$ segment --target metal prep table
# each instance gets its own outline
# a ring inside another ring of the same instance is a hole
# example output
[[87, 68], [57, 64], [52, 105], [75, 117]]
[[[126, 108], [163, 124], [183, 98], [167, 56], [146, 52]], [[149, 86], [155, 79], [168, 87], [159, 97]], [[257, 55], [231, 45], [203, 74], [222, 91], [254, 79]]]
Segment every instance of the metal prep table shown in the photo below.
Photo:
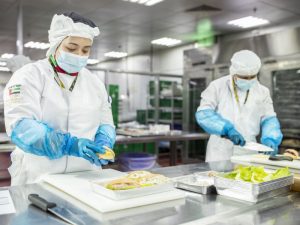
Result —
[[[118, 137], [116, 141], [116, 144], [124, 144], [143, 143], [144, 145], [144, 150], [146, 150], [146, 143], [150, 143], [154, 142], [157, 143], [160, 141], [169, 141], [170, 143], [170, 165], [175, 165], [177, 160], [177, 141], [203, 140], [207, 140], [209, 137], [209, 135], [204, 133], [191, 133], [183, 132], [179, 134], [158, 135], [156, 136], [137, 137], [123, 136]], [[8, 156], [8, 154], [14, 150], [15, 146], [13, 143], [9, 142], [5, 142], [0, 144], [0, 157], [2, 156], [1, 155], [9, 160], [7, 156]], [[7, 169], [8, 168], [1, 168], [1, 164], [0, 166], [0, 187], [3, 181], [5, 185], [8, 183], [10, 178]], [[5, 135], [7, 134], [1, 133], [0, 132], [0, 137]], [[6, 162], [6, 164], [10, 163], [11, 162]], [[0, 160], [1, 162], [1, 157]], [[3, 170], [2, 172], [1, 169]]]
[[[172, 134], [149, 136], [141, 137], [121, 136], [117, 136], [116, 144], [128, 144], [143, 143], [144, 145], [144, 150], [146, 150], [146, 143], [157, 143], [161, 141], [169, 141], [170, 143], [170, 165], [172, 166], [176, 164], [177, 156], [177, 142], [180, 141], [204, 140], [208, 140], [209, 136], [208, 134], [204, 133], [194, 133], [182, 132], [179, 134]], [[9, 142], [5, 143], [0, 144], [0, 153], [3, 152], [10, 152], [14, 150], [15, 146], [15, 145]]]
[[117, 138], [116, 143], [117, 144], [126, 144], [143, 143], [144, 145], [144, 150], [146, 150], [146, 143], [151, 143], [155, 142], [156, 143], [162, 141], [169, 141], [170, 143], [170, 165], [172, 166], [176, 165], [177, 157], [177, 142], [180, 141], [204, 140], [208, 140], [209, 136], [208, 134], [204, 133], [194, 133], [182, 132], [179, 134], [172, 134], [160, 135], [150, 136], [138, 137], [122, 136], [121, 138]]
[[[59, 205], [69, 209], [89, 225], [99, 224], [120, 225], [118, 224], [143, 225], [148, 224], [155, 225], [170, 224], [174, 225], [179, 224], [200, 224], [223, 225], [244, 225], [273, 224], [296, 225], [300, 224], [300, 193], [293, 192], [266, 200], [257, 204], [252, 204], [216, 195], [202, 195], [187, 192], [186, 202], [169, 202], [126, 210], [104, 215], [99, 214], [86, 206], [65, 194], [60, 193], [42, 183], [21, 186], [1, 188], [10, 190], [17, 212], [16, 214], [6, 215], [0, 216], [0, 225], [17, 225], [28, 224], [32, 225], [39, 224], [55, 225], [64, 224], [62, 221], [29, 205], [27, 198], [28, 194], [32, 193], [36, 193]], [[153, 171], [172, 177], [188, 174], [200, 171], [214, 170], [225, 171], [231, 170], [234, 165], [227, 161], [223, 161], [208, 164], [204, 163], [158, 168]]]

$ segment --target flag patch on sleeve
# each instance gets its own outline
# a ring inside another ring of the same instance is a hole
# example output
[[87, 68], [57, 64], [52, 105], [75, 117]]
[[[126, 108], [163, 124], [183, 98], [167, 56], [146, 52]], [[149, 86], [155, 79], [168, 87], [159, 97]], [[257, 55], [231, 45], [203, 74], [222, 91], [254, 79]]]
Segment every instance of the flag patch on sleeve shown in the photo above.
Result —
[[21, 90], [21, 85], [14, 85], [8, 88], [9, 94], [9, 96], [16, 95], [20, 94]]
[[6, 96], [5, 104], [8, 106], [12, 106], [16, 104], [18, 105], [19, 104], [22, 102], [22, 97], [21, 88], [22, 88], [20, 84], [16, 84], [18, 85], [15, 85], [8, 87]]

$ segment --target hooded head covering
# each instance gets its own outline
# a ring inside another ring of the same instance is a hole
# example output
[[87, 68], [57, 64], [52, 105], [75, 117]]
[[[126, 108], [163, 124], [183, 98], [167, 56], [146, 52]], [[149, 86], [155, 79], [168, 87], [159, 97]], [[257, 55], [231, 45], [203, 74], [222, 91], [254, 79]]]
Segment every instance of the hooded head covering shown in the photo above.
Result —
[[258, 74], [259, 71], [261, 66], [261, 61], [259, 57], [253, 52], [248, 50], [242, 50], [237, 52], [233, 55], [231, 59], [230, 74], [233, 75], [238, 74], [236, 75], [245, 76], [254, 75]]
[[46, 54], [47, 57], [55, 53], [56, 49], [65, 38], [69, 36], [73, 36], [87, 38], [93, 41], [94, 37], [99, 36], [100, 32], [97, 26], [90, 20], [85, 18], [74, 12], [70, 12], [72, 13], [55, 14], [53, 17], [48, 34], [50, 46]]

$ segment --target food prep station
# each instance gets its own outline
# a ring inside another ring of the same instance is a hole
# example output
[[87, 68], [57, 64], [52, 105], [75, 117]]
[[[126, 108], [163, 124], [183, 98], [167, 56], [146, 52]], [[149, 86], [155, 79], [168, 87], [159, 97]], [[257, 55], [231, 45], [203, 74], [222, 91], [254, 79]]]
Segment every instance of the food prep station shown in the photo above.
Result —
[[[270, 224], [268, 223], [281, 224], [290, 225], [299, 224], [300, 220], [300, 193], [290, 191], [286, 191], [274, 197], [259, 201], [255, 203], [239, 200], [229, 197], [218, 195], [213, 191], [207, 191], [202, 194], [182, 190], [181, 192], [185, 194], [185, 198], [180, 198], [164, 202], [120, 210], [105, 213], [101, 213], [78, 200], [63, 192], [46, 182], [42, 182], [37, 184], [2, 188], [1, 190], [9, 190], [16, 208], [16, 214], [6, 215], [1, 215], [0, 220], [2, 225], [33, 224], [47, 224], [51, 225], [58, 224], [65, 224], [61, 220], [32, 206], [28, 200], [28, 195], [33, 193], [37, 194], [50, 201], [54, 202], [58, 205], [71, 211], [86, 224], [154, 224], [210, 224], [214, 225], [233, 224]], [[207, 174], [211, 171], [217, 171], [224, 172], [232, 170], [235, 165], [227, 161], [221, 161], [213, 163], [204, 163], [174, 166], [154, 169], [152, 172], [162, 174], [175, 180], [180, 179], [184, 176], [188, 177], [192, 174]], [[81, 172], [81, 175], [87, 174], [90, 172]], [[115, 204], [119, 204], [116, 200]]]
[[[11, 165], [10, 153], [16, 148], [6, 134], [4, 112], [4, 101], [0, 100], [0, 225], [59, 225], [66, 224], [89, 225], [195, 225], [300, 225], [300, 219], [300, 75], [300, 0], [253, 0], [249, 1], [233, 0], [96, 0], [77, 1], [1, 0], [0, 5], [1, 16], [0, 29], [0, 95], [3, 100], [4, 89], [13, 74], [10, 65], [15, 56], [25, 56], [33, 62], [45, 58], [46, 50], [32, 45], [48, 45], [48, 31], [52, 16], [56, 13], [73, 10], [91, 19], [99, 28], [102, 34], [95, 40], [86, 68], [103, 82], [107, 92], [117, 136], [112, 155], [115, 161], [95, 170], [45, 175], [36, 183], [10, 187], [11, 179], [8, 169]], [[262, 61], [257, 80], [269, 90], [283, 136], [277, 155], [270, 157], [266, 145], [259, 145], [262, 132], [256, 138], [259, 143], [247, 142], [243, 148], [236, 145], [230, 161], [205, 162], [207, 143], [210, 136], [199, 125], [195, 116], [201, 100], [201, 93], [215, 80], [229, 75], [233, 54], [245, 48], [256, 53]], [[130, 170], [142, 170], [167, 177], [165, 183], [119, 190], [108, 189], [108, 183], [127, 176]], [[278, 169], [287, 169], [290, 173], [281, 177], [258, 182], [251, 179], [247, 180], [225, 177], [240, 166], [264, 168], [269, 174]], [[248, 19], [247, 26], [252, 18], [266, 22], [247, 27], [231, 24], [240, 18]], [[155, 42], [165, 38], [178, 43], [173, 45]], [[69, 219], [69, 223], [56, 215], [54, 207]], [[287, 149], [296, 152], [295, 157], [284, 155]], [[116, 53], [123, 56], [117, 58], [106, 53]], [[12, 203], [8, 211], [3, 210], [8, 203]]]

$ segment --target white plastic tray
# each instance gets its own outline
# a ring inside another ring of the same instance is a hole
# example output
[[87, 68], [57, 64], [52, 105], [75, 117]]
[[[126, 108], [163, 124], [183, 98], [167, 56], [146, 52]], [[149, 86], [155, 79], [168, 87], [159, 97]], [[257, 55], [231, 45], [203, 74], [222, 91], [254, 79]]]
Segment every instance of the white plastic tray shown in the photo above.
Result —
[[109, 182], [95, 181], [91, 181], [91, 185], [94, 192], [101, 195], [109, 198], [115, 200], [121, 200], [134, 198], [153, 194], [170, 191], [175, 190], [174, 185], [171, 181], [167, 183], [156, 185], [145, 187], [137, 188], [126, 190], [111, 190], [106, 188], [105, 185]]

